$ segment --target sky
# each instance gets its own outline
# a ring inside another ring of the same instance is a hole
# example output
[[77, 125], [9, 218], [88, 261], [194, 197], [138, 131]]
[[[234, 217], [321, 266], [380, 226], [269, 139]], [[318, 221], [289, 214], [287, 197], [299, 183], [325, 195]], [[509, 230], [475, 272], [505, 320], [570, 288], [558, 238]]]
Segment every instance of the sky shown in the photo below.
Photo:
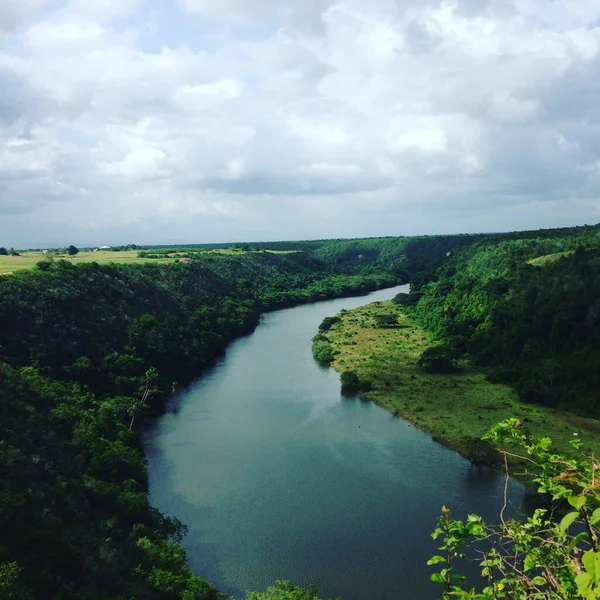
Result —
[[21, 248], [66, 245], [195, 243], [519, 230], [600, 222], [600, 2], [596, 0], [53, 0], [0, 0], [0, 246]]

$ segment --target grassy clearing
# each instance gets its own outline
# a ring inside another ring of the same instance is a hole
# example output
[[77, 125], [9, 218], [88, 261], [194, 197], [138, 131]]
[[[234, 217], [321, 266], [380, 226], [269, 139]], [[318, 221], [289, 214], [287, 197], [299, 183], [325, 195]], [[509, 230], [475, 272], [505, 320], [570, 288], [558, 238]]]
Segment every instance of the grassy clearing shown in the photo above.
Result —
[[[333, 347], [335, 358], [331, 364], [338, 372], [355, 371], [361, 381], [369, 380], [373, 389], [365, 395], [391, 412], [405, 418], [463, 454], [468, 455], [468, 439], [481, 437], [493, 424], [510, 417], [520, 418], [526, 431], [537, 437], [551, 437], [558, 451], [571, 455], [573, 451], [569, 443], [576, 432], [587, 448], [600, 455], [600, 422], [532, 405], [521, 404], [510, 387], [489, 383], [483, 374], [463, 362], [459, 373], [441, 375], [425, 373], [418, 365], [418, 359], [424, 350], [435, 345], [434, 341], [414, 323], [391, 301], [341, 313], [342, 320], [326, 333]], [[392, 314], [398, 316], [398, 326], [391, 328], [375, 328], [376, 315]]]
[[542, 267], [555, 262], [561, 258], [571, 255], [575, 252], [573, 251], [566, 251], [557, 253], [540, 256], [527, 261], [530, 265]]
[[[84, 263], [96, 262], [100, 264], [113, 263], [125, 263], [138, 264], [148, 262], [163, 264], [172, 262], [177, 258], [158, 259], [138, 258], [138, 250], [117, 252], [109, 251], [87, 252], [82, 251], [73, 257], [66, 255], [53, 255], [54, 259], [58, 260], [62, 259], [67, 260], [75, 264]], [[18, 256], [0, 256], [0, 275], [10, 274], [18, 270], [29, 269], [36, 265], [40, 261], [48, 259], [48, 254], [30, 252], [26, 252]]]

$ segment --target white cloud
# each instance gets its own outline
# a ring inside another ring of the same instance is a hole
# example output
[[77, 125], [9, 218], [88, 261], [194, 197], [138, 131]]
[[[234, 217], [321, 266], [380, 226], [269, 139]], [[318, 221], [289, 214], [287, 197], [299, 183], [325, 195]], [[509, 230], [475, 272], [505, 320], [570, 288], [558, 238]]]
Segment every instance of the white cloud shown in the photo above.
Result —
[[415, 150], [427, 153], [436, 153], [445, 151], [447, 146], [447, 139], [443, 131], [438, 129], [412, 129], [402, 133], [395, 141], [393, 145], [396, 148], [402, 150]]
[[4, 0], [0, 4], [0, 34], [3, 32], [12, 32], [18, 29], [34, 18], [44, 4], [45, 0], [20, 0], [16, 1]]
[[93, 21], [102, 23], [129, 16], [139, 7], [143, 5], [143, 0], [68, 0], [59, 13], [59, 18], [78, 18], [82, 20]]
[[596, 200], [600, 197], [600, 114], [596, 83], [600, 78], [600, 7], [596, 0], [401, 0], [308, 0], [302, 3], [289, 0], [180, 0], [178, 4], [133, 0], [64, 1], [5, 0], [0, 3], [0, 179], [0, 244], [13, 246], [72, 242], [169, 241], [334, 236], [525, 228], [598, 221]]
[[123, 178], [129, 180], [145, 180], [169, 176], [169, 171], [164, 163], [167, 157], [164, 152], [155, 148], [144, 148], [126, 155], [122, 160], [102, 165], [104, 174], [118, 178]]
[[174, 99], [178, 106], [189, 111], [200, 111], [209, 107], [237, 97], [241, 95], [243, 86], [233, 80], [221, 80], [216, 82], [196, 85], [184, 85], [174, 94]]

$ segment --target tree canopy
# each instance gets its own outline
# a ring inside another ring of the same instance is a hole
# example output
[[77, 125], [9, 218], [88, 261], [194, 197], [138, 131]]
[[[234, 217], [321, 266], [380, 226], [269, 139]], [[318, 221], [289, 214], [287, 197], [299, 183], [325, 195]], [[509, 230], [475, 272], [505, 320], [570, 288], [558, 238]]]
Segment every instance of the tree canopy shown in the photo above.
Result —
[[[83, 600], [139, 598], [162, 600], [178, 599], [215, 600], [221, 597], [212, 585], [190, 573], [185, 564], [185, 553], [179, 543], [185, 528], [176, 520], [165, 518], [149, 505], [147, 476], [137, 428], [147, 415], [157, 415], [172, 391], [196, 377], [218, 357], [232, 338], [255, 328], [261, 311], [312, 300], [368, 291], [396, 281], [386, 274], [344, 276], [332, 273], [329, 265], [300, 253], [285, 255], [258, 252], [240, 256], [225, 255], [194, 259], [188, 263], [127, 265], [73, 264], [68, 260], [41, 261], [36, 268], [0, 278], [0, 595], [25, 600], [45, 597]], [[303, 598], [300, 588], [279, 590], [293, 598]]]

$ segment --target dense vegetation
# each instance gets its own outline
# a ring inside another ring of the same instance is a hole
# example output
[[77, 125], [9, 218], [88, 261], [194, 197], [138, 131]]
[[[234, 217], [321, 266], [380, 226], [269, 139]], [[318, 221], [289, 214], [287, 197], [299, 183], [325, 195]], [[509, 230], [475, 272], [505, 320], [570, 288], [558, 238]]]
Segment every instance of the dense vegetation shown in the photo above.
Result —
[[461, 352], [466, 352], [477, 364], [487, 367], [491, 380], [507, 383], [514, 387], [524, 401], [576, 411], [596, 417], [600, 416], [600, 357], [597, 352], [600, 342], [600, 228], [589, 227], [565, 232], [561, 236], [555, 231], [538, 233], [537, 238], [529, 234], [484, 239], [452, 255], [436, 270], [419, 274], [413, 280], [410, 295], [398, 297], [398, 302], [406, 305], [423, 326]]
[[[136, 428], [144, 416], [158, 413], [167, 397], [213, 362], [233, 337], [253, 330], [261, 312], [308, 301], [364, 292], [398, 282], [412, 281], [411, 294], [399, 299], [422, 325], [452, 348], [445, 357], [429, 357], [432, 368], [465, 352], [488, 369], [491, 378], [513, 384], [524, 400], [600, 415], [600, 360], [595, 352], [600, 342], [600, 256], [597, 227], [520, 234], [261, 243], [207, 252], [198, 247], [148, 250], [147, 257], [136, 257], [140, 264], [103, 265], [45, 260], [30, 270], [0, 278], [0, 595], [4, 598], [121, 599], [218, 598], [216, 589], [187, 570], [179, 541], [183, 526], [149, 507], [144, 459]], [[284, 583], [255, 598], [312, 598], [315, 594]], [[334, 358], [324, 328], [315, 341], [324, 359]], [[396, 327], [390, 311], [375, 324], [390, 332]], [[347, 389], [361, 389], [359, 378], [345, 381]]]
[[325, 262], [339, 273], [354, 273], [391, 272], [407, 281], [416, 273], [430, 270], [436, 267], [448, 254], [487, 236], [481, 235], [446, 235], [442, 236], [396, 237], [330, 240], [265, 242], [176, 246], [169, 248], [148, 247], [143, 256], [159, 258], [178, 255], [188, 258], [205, 255], [211, 251], [238, 252], [256, 251], [285, 252], [289, 253], [300, 252]]
[[254, 329], [261, 311], [306, 301], [371, 290], [396, 281], [391, 275], [337, 276], [326, 264], [301, 253], [282, 255], [261, 252], [232, 257], [225, 255], [176, 264], [113, 265], [83, 264], [75, 266], [66, 261], [43, 262], [36, 268], [0, 279], [0, 580], [0, 596], [19, 599], [218, 598], [215, 588], [186, 570], [183, 548], [177, 543], [183, 531], [180, 523], [166, 519], [148, 505], [146, 475], [142, 450], [135, 428], [145, 414], [155, 414], [177, 386], [196, 376], [220, 354], [233, 337]]

